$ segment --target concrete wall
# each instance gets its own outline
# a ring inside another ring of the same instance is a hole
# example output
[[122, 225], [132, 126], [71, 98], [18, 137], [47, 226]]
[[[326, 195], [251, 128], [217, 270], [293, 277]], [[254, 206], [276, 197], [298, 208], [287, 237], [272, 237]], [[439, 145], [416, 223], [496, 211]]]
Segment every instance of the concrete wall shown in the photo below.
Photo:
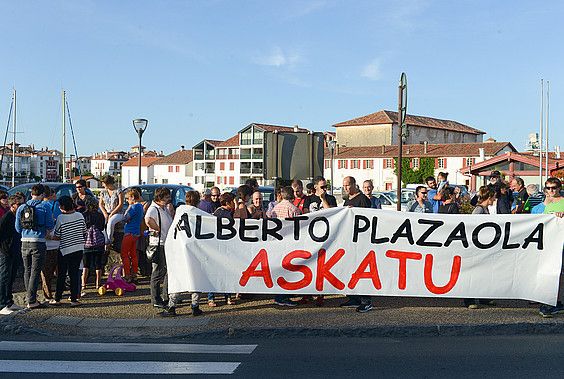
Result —
[[[478, 135], [474, 134], [458, 132], [454, 131], [421, 127], [409, 126], [408, 131], [409, 134], [407, 139], [406, 144], [419, 144], [425, 141], [432, 144], [443, 143], [467, 143], [482, 142], [482, 135]], [[393, 125], [392, 144], [397, 144], [398, 138], [398, 130], [397, 125]]]
[[[190, 162], [188, 165], [165, 164], [161, 165], [153, 165], [154, 178], [152, 183], [158, 184], [162, 184], [164, 179], [169, 184], [175, 184], [192, 185], [194, 180], [192, 175], [186, 175], [186, 173], [192, 171], [191, 167], [188, 170], [187, 166], [191, 166]], [[169, 166], [173, 166], [173, 172], [169, 172]], [[176, 166], [179, 166], [179, 172], [176, 172]]]
[[392, 129], [391, 124], [386, 125], [375, 125], [353, 126], [342, 127], [336, 128], [336, 139], [339, 145], [350, 147], [357, 146], [365, 146], [388, 145], [392, 144], [392, 135], [391, 137]]

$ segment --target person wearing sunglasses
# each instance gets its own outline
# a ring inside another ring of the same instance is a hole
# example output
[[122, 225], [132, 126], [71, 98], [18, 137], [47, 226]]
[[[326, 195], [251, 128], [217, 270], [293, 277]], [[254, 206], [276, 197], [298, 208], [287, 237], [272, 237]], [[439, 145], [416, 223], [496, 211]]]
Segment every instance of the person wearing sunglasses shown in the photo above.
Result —
[[337, 206], [336, 198], [332, 195], [327, 193], [327, 183], [324, 177], [320, 176], [314, 178], [313, 182], [314, 188], [314, 194], [308, 197], [304, 202], [304, 208], [308, 209], [310, 213], [323, 209], [335, 207]]
[[93, 197], [86, 192], [87, 184], [84, 179], [80, 179], [75, 182], [75, 187], [77, 191], [76, 193], [72, 194], [72, 198], [76, 211], [83, 214], [86, 210], [86, 203], [95, 200]]
[[407, 212], [424, 213], [433, 213], [433, 205], [427, 199], [428, 191], [427, 187], [423, 186], [418, 186], [416, 189], [416, 198], [408, 203], [407, 208]]
[[[553, 214], [557, 217], [564, 218], [564, 197], [560, 196], [560, 191], [562, 188], [562, 184], [559, 178], [551, 177], [545, 181], [545, 188], [546, 198], [544, 202], [544, 214]], [[564, 313], [564, 307], [562, 302], [564, 286], [564, 259], [560, 277], [558, 299], [556, 306], [546, 305], [548, 304], [542, 304], [539, 309], [540, 315], [544, 318], [550, 318], [554, 315]]]

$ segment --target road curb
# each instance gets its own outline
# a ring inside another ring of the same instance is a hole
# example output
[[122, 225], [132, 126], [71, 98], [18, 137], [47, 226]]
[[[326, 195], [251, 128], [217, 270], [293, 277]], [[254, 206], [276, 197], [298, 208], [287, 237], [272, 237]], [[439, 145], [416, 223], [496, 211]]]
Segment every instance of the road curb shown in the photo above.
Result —
[[458, 336], [523, 335], [564, 334], [564, 323], [518, 323], [505, 325], [495, 324], [465, 325], [437, 325], [389, 326], [364, 327], [356, 328], [240, 328], [227, 328], [211, 331], [188, 333], [172, 336], [170, 338], [280, 338], [305, 337], [353, 337], [368, 338], [379, 337], [398, 338], [405, 337]]

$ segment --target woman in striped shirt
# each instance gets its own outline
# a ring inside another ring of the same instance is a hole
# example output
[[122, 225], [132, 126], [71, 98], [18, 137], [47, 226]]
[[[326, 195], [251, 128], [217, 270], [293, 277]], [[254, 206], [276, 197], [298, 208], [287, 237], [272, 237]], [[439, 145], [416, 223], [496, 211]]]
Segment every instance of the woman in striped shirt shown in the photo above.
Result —
[[81, 304], [78, 300], [80, 284], [79, 283], [80, 278], [79, 269], [82, 260], [86, 233], [86, 227], [83, 215], [75, 210], [72, 198], [68, 196], [62, 196], [59, 200], [60, 208], [62, 212], [57, 218], [54, 230], [54, 235], [50, 238], [60, 240], [59, 253], [57, 263], [58, 271], [55, 298], [50, 301], [50, 305], [60, 306], [67, 273], [70, 279], [71, 306], [77, 306]]

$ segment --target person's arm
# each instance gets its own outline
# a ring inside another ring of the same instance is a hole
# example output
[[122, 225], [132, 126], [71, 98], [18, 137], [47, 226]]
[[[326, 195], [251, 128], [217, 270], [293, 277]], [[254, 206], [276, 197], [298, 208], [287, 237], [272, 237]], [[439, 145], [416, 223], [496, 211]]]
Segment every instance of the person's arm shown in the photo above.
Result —
[[102, 212], [103, 215], [105, 219], [109, 219], [109, 215], [106, 209], [104, 199], [103, 193], [100, 197], [99, 204], [99, 208]]
[[60, 240], [61, 234], [61, 225], [60, 218], [57, 218], [56, 224], [55, 225], [54, 232], [50, 239], [55, 240]]
[[16, 212], [15, 229], [17, 232], [21, 234], [22, 233], [22, 229], [20, 223], [21, 219], [20, 221], [21, 209], [22, 205], [20, 205], [17, 210]]

